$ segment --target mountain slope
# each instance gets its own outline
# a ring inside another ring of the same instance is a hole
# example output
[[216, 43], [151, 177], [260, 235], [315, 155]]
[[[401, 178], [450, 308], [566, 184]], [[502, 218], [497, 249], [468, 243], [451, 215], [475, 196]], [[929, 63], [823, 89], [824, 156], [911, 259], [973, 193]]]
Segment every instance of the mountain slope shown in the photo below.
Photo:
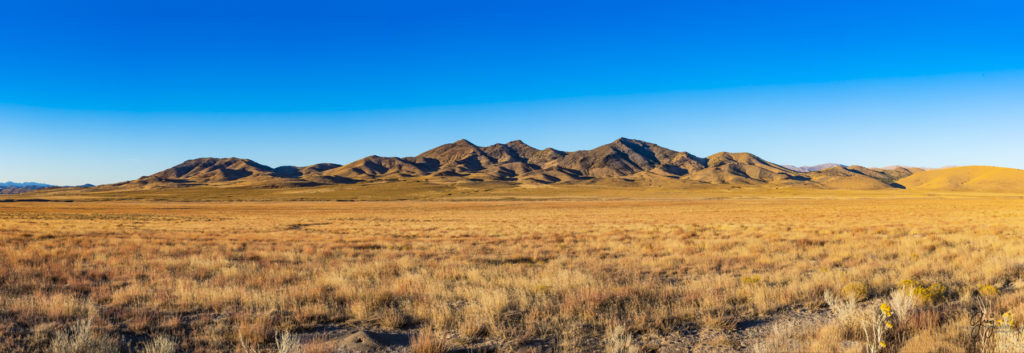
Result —
[[271, 168], [248, 159], [234, 158], [215, 158], [209, 157], [189, 160], [163, 171], [128, 182], [120, 183], [114, 185], [133, 187], [158, 187], [181, 186], [212, 184], [274, 184], [278, 182], [298, 182], [302, 176], [318, 169], [314, 166], [301, 169], [294, 167], [287, 166], [276, 168]]
[[984, 166], [965, 166], [931, 170], [915, 173], [899, 180], [898, 182], [910, 189], [948, 191], [1006, 192], [1024, 193], [1024, 170], [1008, 168]]

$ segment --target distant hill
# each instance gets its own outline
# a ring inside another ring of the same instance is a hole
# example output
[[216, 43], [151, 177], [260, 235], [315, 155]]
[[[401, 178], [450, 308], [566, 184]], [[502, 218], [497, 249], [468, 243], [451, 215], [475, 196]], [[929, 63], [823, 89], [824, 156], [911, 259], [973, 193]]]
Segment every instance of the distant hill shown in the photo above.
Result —
[[0, 183], [0, 187], [50, 187], [55, 185], [44, 184], [42, 183], [29, 182], [25, 182], [21, 183], [8, 181], [9, 182], [4, 182]]
[[7, 181], [9, 182], [0, 183], [0, 194], [18, 194], [33, 191], [50, 187], [53, 187], [53, 185], [44, 184], [40, 183], [29, 182], [21, 183], [13, 182]]
[[872, 189], [903, 188], [894, 182], [917, 171], [908, 168], [879, 169], [840, 165], [816, 166], [814, 171], [803, 171], [769, 162], [749, 153], [720, 152], [707, 157], [672, 150], [644, 141], [622, 138], [590, 150], [566, 152], [550, 148], [536, 149], [519, 140], [487, 146], [478, 146], [466, 140], [461, 140], [439, 146], [412, 157], [393, 157], [369, 156], [345, 165], [325, 163], [302, 167], [287, 166], [274, 168], [247, 159], [233, 158], [202, 158], [190, 160], [163, 171], [131, 181], [106, 186], [101, 188], [142, 189], [184, 187], [200, 185], [229, 186], [293, 187], [335, 184], [398, 182], [462, 183], [469, 182], [495, 181], [523, 184], [582, 183], [613, 182], [686, 185], [765, 185], [852, 189]]
[[963, 167], [955, 167], [923, 171], [901, 179], [897, 182], [910, 189], [946, 191], [1008, 192], [1024, 193], [1024, 170], [1008, 168], [984, 166], [967, 166]]
[[831, 168], [836, 167], [846, 167], [846, 165], [839, 164], [835, 163], [826, 163], [824, 164], [820, 164], [812, 166], [801, 166], [783, 165], [787, 168], [795, 171], [802, 172], [813, 172]]
[[52, 185], [31, 182], [21, 183], [12, 182], [8, 181], [9, 182], [0, 183], [0, 194], [16, 194], [28, 192], [50, 187], [54, 186]]
[[[42, 183], [28, 182], [21, 183], [8, 181], [6, 182], [0, 183], [0, 194], [18, 194], [49, 188], [56, 188], [61, 186], [46, 184]], [[94, 185], [86, 184], [78, 187], [91, 187]]]

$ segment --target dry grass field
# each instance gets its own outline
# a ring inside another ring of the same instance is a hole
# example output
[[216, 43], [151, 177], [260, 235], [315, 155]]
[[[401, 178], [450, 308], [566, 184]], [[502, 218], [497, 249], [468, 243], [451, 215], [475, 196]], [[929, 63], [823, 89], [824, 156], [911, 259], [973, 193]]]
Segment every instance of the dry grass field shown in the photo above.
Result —
[[942, 352], [1018, 352], [1024, 350], [1024, 307], [1024, 199], [1017, 197], [843, 197], [813, 199], [783, 198], [663, 200], [300, 202], [0, 202], [0, 351], [7, 352], [330, 352], [363, 348], [418, 352], [468, 351], [665, 352], [685, 351]]

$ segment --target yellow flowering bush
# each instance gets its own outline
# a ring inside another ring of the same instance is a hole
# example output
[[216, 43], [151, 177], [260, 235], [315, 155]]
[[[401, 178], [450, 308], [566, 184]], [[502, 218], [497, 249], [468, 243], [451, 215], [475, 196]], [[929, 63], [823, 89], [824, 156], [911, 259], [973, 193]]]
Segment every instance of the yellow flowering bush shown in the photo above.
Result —
[[996, 352], [1020, 352], [1022, 347], [1024, 347], [1024, 329], [1018, 330], [1012, 313], [1008, 311], [1002, 314], [1000, 318], [996, 320], [992, 326], [990, 346], [991, 351]]
[[997, 328], [1012, 328], [1015, 323], [1013, 319], [1013, 316], [1011, 312], [1008, 311], [1003, 313], [1000, 319], [995, 322]]
[[980, 285], [978, 288], [978, 294], [984, 297], [988, 297], [990, 298], [998, 296], [998, 290], [995, 286], [991, 285]]
[[882, 303], [877, 312], [873, 311], [861, 322], [862, 328], [868, 343], [868, 351], [872, 353], [878, 352], [883, 348], [887, 347], [886, 338], [886, 331], [894, 328], [893, 308], [887, 303]]
[[902, 283], [904, 287], [909, 291], [912, 296], [922, 303], [927, 304], [935, 304], [940, 302], [945, 299], [948, 290], [946, 286], [940, 283], [933, 283], [927, 286], [918, 281], [910, 279], [912, 280], [904, 280]]
[[858, 301], [863, 301], [869, 297], [869, 288], [866, 284], [862, 282], [855, 281], [847, 284], [841, 289], [840, 294], [844, 297], [851, 300]]

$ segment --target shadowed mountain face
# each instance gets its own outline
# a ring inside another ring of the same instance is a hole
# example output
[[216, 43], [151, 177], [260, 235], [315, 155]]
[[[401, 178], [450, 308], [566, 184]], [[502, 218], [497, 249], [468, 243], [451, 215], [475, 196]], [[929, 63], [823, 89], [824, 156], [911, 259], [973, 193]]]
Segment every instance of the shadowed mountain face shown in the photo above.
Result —
[[209, 184], [239, 185], [294, 186], [346, 183], [417, 180], [435, 182], [500, 181], [519, 183], [564, 183], [605, 180], [636, 181], [676, 180], [682, 183], [754, 185], [758, 184], [803, 185], [821, 187], [872, 189], [901, 187], [893, 182], [914, 172], [906, 168], [890, 169], [872, 169], [855, 166], [848, 167], [839, 165], [816, 171], [803, 171], [769, 162], [749, 153], [717, 153], [704, 159], [685, 152], [678, 152], [644, 141], [621, 138], [608, 144], [589, 150], [566, 152], [550, 149], [536, 149], [518, 140], [507, 143], [481, 147], [466, 140], [462, 140], [439, 146], [414, 157], [390, 157], [370, 156], [345, 165], [324, 163], [305, 167], [284, 167], [272, 168], [247, 159], [231, 158], [203, 158], [191, 160], [153, 175], [115, 185], [143, 187], [166, 187]]

